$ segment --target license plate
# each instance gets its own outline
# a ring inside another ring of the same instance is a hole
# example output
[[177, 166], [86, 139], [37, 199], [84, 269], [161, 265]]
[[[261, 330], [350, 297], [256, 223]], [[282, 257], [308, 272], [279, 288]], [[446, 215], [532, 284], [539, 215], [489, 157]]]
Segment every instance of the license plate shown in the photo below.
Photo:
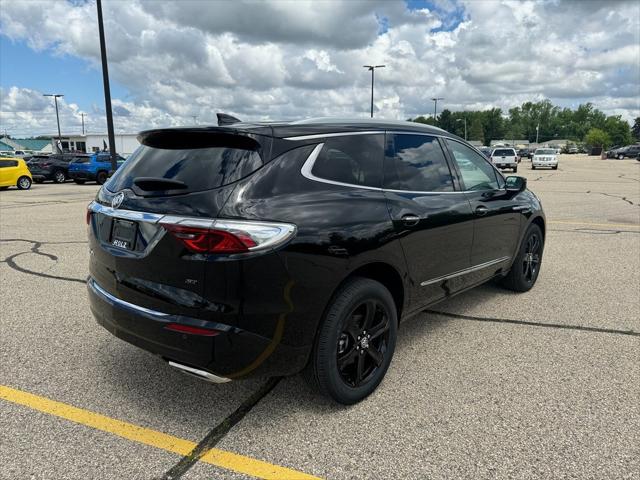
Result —
[[111, 244], [116, 247], [128, 250], [134, 250], [137, 228], [137, 224], [131, 221], [120, 219], [114, 219], [112, 227]]

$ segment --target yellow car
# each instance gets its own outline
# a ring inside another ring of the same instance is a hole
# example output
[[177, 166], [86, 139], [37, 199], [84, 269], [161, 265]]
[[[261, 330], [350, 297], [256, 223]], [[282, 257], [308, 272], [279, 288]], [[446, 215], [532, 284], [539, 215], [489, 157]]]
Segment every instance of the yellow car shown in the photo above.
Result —
[[6, 157], [0, 157], [0, 189], [4, 190], [12, 186], [17, 186], [18, 189], [25, 190], [30, 188], [32, 183], [32, 176], [24, 160], [20, 158]]

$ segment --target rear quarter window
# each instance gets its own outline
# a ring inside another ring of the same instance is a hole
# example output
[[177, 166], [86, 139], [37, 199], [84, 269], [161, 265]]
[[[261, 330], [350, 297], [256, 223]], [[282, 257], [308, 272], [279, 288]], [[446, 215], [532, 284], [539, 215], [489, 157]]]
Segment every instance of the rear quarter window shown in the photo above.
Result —
[[318, 178], [351, 185], [376, 187], [380, 189], [382, 180], [382, 166], [384, 151], [384, 133], [379, 134], [339, 136], [325, 139], [323, 148], [315, 161], [311, 171], [312, 175]]

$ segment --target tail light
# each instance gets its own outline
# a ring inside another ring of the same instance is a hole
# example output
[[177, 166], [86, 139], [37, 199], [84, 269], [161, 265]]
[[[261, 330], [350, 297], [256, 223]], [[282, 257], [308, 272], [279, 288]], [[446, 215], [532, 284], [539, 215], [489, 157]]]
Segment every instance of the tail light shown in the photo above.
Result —
[[90, 224], [92, 211], [91, 210], [90, 206], [87, 206], [86, 213], [86, 218], [85, 216], [86, 224], [88, 225]]
[[281, 223], [223, 220], [216, 220], [205, 226], [200, 221], [178, 220], [174, 222], [161, 222], [162, 226], [187, 248], [190, 252], [212, 254], [240, 254], [271, 249], [283, 244], [293, 237], [296, 231], [296, 225]]
[[190, 326], [188, 325], [173, 323], [171, 323], [164, 327], [165, 329], [181, 333], [185, 333], [194, 335], [207, 336], [216, 336], [220, 334], [220, 331], [212, 329], [203, 328]]

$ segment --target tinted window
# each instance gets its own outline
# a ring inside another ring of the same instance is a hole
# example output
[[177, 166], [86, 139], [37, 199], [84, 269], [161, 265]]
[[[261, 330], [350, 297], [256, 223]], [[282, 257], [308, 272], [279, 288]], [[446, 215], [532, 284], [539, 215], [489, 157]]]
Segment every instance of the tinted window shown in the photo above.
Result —
[[447, 140], [447, 143], [452, 153], [461, 175], [466, 190], [486, 190], [499, 188], [498, 177], [494, 169], [484, 157], [469, 147], [456, 141]]
[[185, 183], [189, 192], [200, 191], [219, 187], [236, 181], [250, 174], [262, 165], [262, 160], [257, 150], [227, 147], [216, 147], [185, 149], [170, 149], [141, 146], [130, 156], [128, 160], [111, 178], [106, 187], [113, 192], [132, 187], [134, 179], [141, 177], [157, 177], [175, 180]]
[[0, 160], [0, 168], [14, 167], [18, 166], [18, 162], [13, 160]]
[[496, 149], [493, 153], [494, 156], [515, 156], [515, 151], [511, 149]]
[[374, 135], [356, 135], [327, 138], [321, 151], [314, 163], [311, 174], [320, 178], [348, 184], [376, 187], [381, 187], [384, 134]]
[[74, 163], [89, 163], [90, 159], [89, 157], [77, 157], [71, 162]]
[[437, 138], [423, 135], [397, 134], [392, 137], [386, 153], [384, 173], [384, 188], [396, 190], [419, 191], [453, 191], [452, 177], [441, 147]]

